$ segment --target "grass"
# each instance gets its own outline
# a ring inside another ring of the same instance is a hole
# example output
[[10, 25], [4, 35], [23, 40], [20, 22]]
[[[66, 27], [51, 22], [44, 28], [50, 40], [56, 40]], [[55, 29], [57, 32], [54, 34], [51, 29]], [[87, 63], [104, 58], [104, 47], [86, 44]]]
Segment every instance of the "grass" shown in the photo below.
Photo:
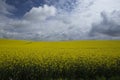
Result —
[[0, 42], [0, 80], [11, 80], [9, 79], [16, 80], [120, 80], [120, 42], [119, 40], [113, 41], [115, 40], [109, 41], [110, 40], [104, 41], [100, 40], [92, 41], [87, 40], [85, 41], [74, 41], [54, 42], [39, 42], [25, 41], [13, 40], [9, 40], [1, 39]]

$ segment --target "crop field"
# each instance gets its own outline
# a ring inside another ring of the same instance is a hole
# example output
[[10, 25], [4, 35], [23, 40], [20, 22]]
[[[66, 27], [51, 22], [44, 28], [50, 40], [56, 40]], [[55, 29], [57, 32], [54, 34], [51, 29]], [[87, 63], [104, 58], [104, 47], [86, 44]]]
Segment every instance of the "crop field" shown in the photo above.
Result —
[[0, 42], [0, 80], [120, 80], [120, 41], [94, 41], [73, 41], [53, 42], [39, 42], [12, 40], [7, 40], [1, 39]]

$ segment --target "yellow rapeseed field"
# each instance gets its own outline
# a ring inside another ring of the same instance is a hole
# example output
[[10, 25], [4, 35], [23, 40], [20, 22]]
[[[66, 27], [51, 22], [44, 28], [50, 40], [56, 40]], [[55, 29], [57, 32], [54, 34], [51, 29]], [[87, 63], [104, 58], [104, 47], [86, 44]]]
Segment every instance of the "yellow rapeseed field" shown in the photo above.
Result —
[[0, 39], [0, 80], [120, 80], [120, 41], [118, 40], [110, 40], [112, 41], [107, 40], [103, 41], [104, 40], [96, 40], [76, 41], [71, 41], [51, 42], [38, 42], [28, 41], [10, 40]]

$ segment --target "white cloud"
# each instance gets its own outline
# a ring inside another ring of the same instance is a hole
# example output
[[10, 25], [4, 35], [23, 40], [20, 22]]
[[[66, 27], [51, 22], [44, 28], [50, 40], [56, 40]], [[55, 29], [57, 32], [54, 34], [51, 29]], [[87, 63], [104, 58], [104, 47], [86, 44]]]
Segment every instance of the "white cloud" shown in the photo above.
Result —
[[[71, 12], [66, 11], [68, 7], [69, 10], [71, 8], [67, 6], [69, 5], [65, 3], [69, 2], [70, 1], [69, 0], [65, 0], [61, 0], [59, 1], [52, 4], [54, 5], [49, 6], [46, 4], [42, 7], [33, 7], [30, 11], [25, 14], [21, 20], [12, 19], [2, 15], [0, 21], [0, 37], [8, 38], [23, 39], [43, 40], [65, 40], [88, 39], [120, 39], [120, 12], [120, 1], [118, 0], [80, 0], [71, 5], [73, 6], [74, 4], [74, 10], [73, 8]], [[50, 2], [51, 4], [51, 0], [47, 0], [49, 4]], [[62, 4], [66, 5], [64, 7], [60, 7], [64, 5]], [[7, 10], [6, 9], [5, 12], [10, 12]], [[74, 0], [70, 0], [71, 2], [72, 1]], [[3, 12], [5, 11], [4, 10], [2, 11]]]
[[15, 8], [5, 3], [5, 0], [0, 0], [0, 15], [8, 14], [12, 14], [9, 12], [12, 11], [14, 8], [15, 10]]
[[45, 20], [47, 18], [52, 17], [50, 16], [55, 16], [56, 12], [56, 8], [52, 6], [45, 5], [42, 7], [37, 7], [39, 8], [34, 7], [29, 11], [31, 12], [27, 12], [24, 16], [25, 19], [34, 21], [38, 21]]

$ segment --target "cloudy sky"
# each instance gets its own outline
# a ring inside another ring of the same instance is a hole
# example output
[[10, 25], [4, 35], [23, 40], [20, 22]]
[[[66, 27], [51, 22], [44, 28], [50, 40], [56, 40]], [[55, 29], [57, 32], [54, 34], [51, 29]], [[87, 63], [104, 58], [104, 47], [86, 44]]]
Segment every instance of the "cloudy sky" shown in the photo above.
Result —
[[38, 40], [73, 40], [98, 39], [120, 39], [120, 0], [0, 0], [0, 38], [19, 39]]

